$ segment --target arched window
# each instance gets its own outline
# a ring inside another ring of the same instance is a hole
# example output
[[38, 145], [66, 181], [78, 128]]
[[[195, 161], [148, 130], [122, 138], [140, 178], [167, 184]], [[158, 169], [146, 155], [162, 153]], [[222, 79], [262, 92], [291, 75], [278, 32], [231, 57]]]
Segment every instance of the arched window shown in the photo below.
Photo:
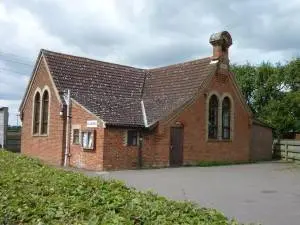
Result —
[[230, 126], [231, 120], [230, 116], [231, 110], [231, 106], [230, 99], [227, 97], [226, 96], [223, 100], [222, 105], [222, 138], [225, 139], [230, 139]]
[[211, 139], [217, 139], [218, 137], [218, 99], [216, 95], [212, 95], [210, 98], [209, 103], [209, 113], [208, 130], [208, 137]]
[[33, 117], [33, 134], [37, 134], [39, 133], [40, 117], [40, 94], [41, 93], [37, 92], [34, 98], [34, 106], [33, 108], [34, 112]]
[[47, 90], [45, 92], [44, 90], [42, 101], [42, 119], [41, 134], [47, 134], [48, 132], [48, 116], [49, 100], [49, 94]]

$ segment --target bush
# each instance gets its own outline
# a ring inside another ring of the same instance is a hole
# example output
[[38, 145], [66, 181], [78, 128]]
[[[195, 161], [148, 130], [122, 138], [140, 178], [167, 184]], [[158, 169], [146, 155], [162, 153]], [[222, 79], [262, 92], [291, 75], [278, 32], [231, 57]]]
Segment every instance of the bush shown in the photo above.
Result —
[[238, 224], [234, 221], [228, 220], [224, 215], [213, 209], [200, 208], [194, 204], [187, 202], [180, 202], [172, 201], [149, 192], [145, 193], [137, 191], [133, 188], [129, 188], [119, 181], [108, 181], [103, 179], [87, 177], [79, 173], [69, 172], [59, 169], [47, 166], [34, 159], [0, 150], [0, 224], [102, 224], [213, 224], [217, 225], [234, 224]]

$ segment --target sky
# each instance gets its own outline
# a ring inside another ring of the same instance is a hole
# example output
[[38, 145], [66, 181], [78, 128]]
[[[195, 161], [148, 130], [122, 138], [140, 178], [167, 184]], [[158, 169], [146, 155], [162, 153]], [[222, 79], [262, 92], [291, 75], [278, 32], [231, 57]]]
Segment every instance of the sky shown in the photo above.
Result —
[[255, 64], [265, 61], [284, 63], [300, 54], [300, 0], [291, 0], [287, 1], [277, 0], [210, 0], [93, 0], [0, 0], [0, 106], [9, 106], [10, 116], [9, 124], [14, 125], [20, 123], [17, 119], [18, 108], [30, 78], [36, 58], [41, 48], [122, 64], [145, 68], [160, 66], [211, 56], [212, 48], [208, 41], [211, 34], [224, 30], [229, 31], [234, 42], [230, 50], [230, 59], [232, 63], [242, 64], [248, 62]]

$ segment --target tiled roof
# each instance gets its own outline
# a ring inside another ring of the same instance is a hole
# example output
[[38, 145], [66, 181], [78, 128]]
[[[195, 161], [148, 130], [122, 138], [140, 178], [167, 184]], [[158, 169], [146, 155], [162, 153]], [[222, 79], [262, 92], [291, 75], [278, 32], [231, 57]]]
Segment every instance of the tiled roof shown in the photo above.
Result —
[[210, 64], [210, 57], [196, 60], [164, 67], [149, 70], [149, 75], [146, 79], [143, 98], [144, 99], [145, 109], [147, 115], [148, 123], [151, 124], [168, 115], [173, 111], [182, 105], [194, 96], [199, 89], [204, 80], [205, 80], [212, 70], [215, 64]]
[[206, 58], [169, 66], [149, 70], [136, 68], [79, 57], [54, 52], [46, 50], [41, 50], [46, 60], [58, 91], [63, 91], [70, 88], [71, 97], [102, 119], [109, 125], [132, 126], [144, 126], [143, 114], [142, 109], [141, 100], [144, 101], [146, 116], [147, 114], [148, 124], [151, 124], [166, 116], [191, 98], [199, 88], [202, 83], [209, 74], [213, 66], [210, 62], [210, 58]]

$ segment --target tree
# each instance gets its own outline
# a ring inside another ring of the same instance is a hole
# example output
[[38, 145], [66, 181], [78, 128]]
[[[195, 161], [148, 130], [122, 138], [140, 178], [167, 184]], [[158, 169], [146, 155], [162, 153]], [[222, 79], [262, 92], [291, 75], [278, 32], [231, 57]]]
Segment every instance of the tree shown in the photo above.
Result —
[[252, 108], [252, 104], [254, 95], [254, 90], [256, 89], [255, 85], [256, 71], [254, 67], [248, 63], [244, 65], [232, 65], [232, 70], [236, 76], [237, 81], [240, 87], [248, 105]]
[[248, 63], [244, 65], [232, 65], [232, 70], [236, 77], [238, 83], [246, 99], [256, 118], [261, 119], [266, 122], [275, 129], [275, 135], [279, 136], [283, 133], [291, 131], [300, 131], [300, 59], [298, 58], [292, 60], [284, 65], [278, 63], [274, 65], [268, 62], [264, 62], [259, 65], [255, 66]]

